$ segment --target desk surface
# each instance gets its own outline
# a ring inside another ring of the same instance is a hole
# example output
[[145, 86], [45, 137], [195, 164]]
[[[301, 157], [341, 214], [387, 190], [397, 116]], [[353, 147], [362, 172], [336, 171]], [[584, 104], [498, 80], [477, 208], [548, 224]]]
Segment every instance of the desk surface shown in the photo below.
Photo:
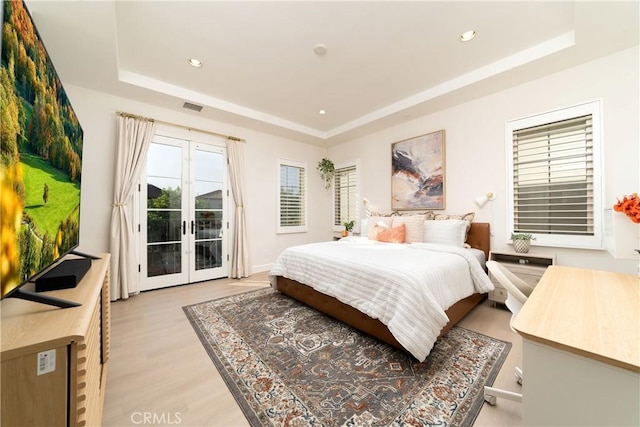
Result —
[[517, 332], [525, 338], [635, 372], [640, 373], [640, 279], [633, 275], [560, 266], [550, 266], [517, 316], [513, 325]]

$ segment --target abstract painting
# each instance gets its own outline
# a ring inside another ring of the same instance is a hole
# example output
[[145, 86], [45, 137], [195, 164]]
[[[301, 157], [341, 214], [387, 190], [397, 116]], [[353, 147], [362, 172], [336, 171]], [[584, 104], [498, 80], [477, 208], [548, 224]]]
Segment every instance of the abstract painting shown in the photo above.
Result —
[[392, 197], [392, 210], [435, 209], [445, 209], [445, 130], [435, 132], [394, 143], [392, 145], [392, 181], [391, 185]]

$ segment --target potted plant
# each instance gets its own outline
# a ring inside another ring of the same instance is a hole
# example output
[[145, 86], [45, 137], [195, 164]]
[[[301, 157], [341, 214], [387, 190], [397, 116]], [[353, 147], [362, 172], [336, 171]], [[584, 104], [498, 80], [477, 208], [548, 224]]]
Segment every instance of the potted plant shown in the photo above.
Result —
[[317, 169], [320, 173], [321, 177], [325, 183], [325, 187], [326, 189], [330, 188], [332, 183], [335, 172], [335, 165], [330, 159], [324, 158], [317, 164]]
[[535, 237], [528, 233], [512, 233], [511, 238], [514, 248], [515, 252], [522, 253], [527, 253], [530, 248], [530, 244], [531, 240], [535, 240]]
[[344, 222], [343, 224], [345, 228], [345, 230], [343, 230], [342, 237], [346, 237], [346, 236], [351, 234], [355, 225], [355, 220], [350, 220], [352, 221]]

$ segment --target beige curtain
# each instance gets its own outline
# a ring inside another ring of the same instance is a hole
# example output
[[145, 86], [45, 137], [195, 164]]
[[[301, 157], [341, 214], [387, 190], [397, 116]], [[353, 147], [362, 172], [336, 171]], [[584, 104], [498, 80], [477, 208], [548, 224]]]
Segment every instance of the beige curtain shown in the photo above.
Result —
[[116, 165], [115, 175], [114, 194], [111, 225], [111, 300], [126, 299], [131, 295], [139, 294], [139, 282], [137, 270], [138, 258], [138, 253], [134, 238], [134, 226], [132, 222], [133, 210], [133, 194], [136, 187], [145, 162], [155, 127], [153, 120], [119, 113], [117, 118]]
[[235, 225], [232, 246], [232, 253], [231, 278], [238, 278], [247, 277], [251, 275], [247, 237], [245, 213], [245, 196], [244, 192], [245, 184], [245, 168], [244, 159], [243, 142], [230, 137], [227, 142], [227, 146], [229, 161], [229, 167], [230, 183], [236, 207], [234, 218]]

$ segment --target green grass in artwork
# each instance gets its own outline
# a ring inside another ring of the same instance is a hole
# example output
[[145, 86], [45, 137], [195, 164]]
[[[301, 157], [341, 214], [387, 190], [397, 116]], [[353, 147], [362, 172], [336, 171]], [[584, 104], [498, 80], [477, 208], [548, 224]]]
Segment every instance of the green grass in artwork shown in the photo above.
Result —
[[[77, 221], [79, 212], [78, 208], [80, 189], [80, 183], [70, 182], [68, 176], [63, 172], [53, 167], [42, 159], [29, 153], [20, 153], [23, 172], [23, 178], [26, 196], [25, 211], [35, 223], [40, 233], [48, 232], [51, 238], [55, 238], [60, 222], [65, 220], [72, 212]], [[43, 199], [45, 183], [48, 187], [48, 199], [46, 205]]]

